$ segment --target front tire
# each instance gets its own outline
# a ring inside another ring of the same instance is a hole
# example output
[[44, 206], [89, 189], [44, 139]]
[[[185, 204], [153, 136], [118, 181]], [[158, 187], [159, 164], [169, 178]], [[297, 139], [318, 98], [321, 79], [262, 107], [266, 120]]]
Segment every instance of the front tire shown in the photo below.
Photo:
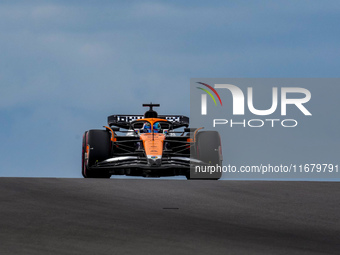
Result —
[[[221, 150], [221, 141], [219, 133], [216, 131], [202, 131], [197, 133], [196, 139], [195, 150], [194, 154], [196, 158], [206, 163], [210, 166], [217, 166], [217, 165], [222, 167]], [[216, 180], [220, 179], [222, 175], [222, 171], [217, 171], [211, 174], [210, 172], [204, 173], [197, 173], [192, 169], [186, 176], [187, 179], [197, 179]]]
[[85, 132], [83, 137], [82, 158], [82, 174], [84, 178], [110, 178], [111, 174], [108, 171], [100, 170], [92, 168], [96, 163], [104, 160], [109, 158], [111, 149], [110, 133], [105, 130], [90, 130]]

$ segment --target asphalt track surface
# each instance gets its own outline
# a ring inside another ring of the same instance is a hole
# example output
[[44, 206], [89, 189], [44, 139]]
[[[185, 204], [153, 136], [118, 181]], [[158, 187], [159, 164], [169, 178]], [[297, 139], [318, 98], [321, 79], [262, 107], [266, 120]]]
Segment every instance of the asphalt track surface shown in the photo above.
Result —
[[133, 254], [324, 254], [340, 254], [340, 183], [306, 182], [274, 182], [157, 180], [143, 179], [109, 179], [105, 180], [91, 179], [19, 178], [0, 178], [0, 254]]

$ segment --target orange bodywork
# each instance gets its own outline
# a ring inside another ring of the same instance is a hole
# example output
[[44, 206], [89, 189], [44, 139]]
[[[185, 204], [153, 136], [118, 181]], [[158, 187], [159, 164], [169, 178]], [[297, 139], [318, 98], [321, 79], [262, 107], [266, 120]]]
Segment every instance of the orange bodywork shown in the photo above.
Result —
[[167, 122], [167, 120], [158, 118], [144, 118], [142, 119], [138, 119], [138, 121], [147, 121], [151, 123], [152, 126], [155, 122]]
[[151, 129], [152, 127], [151, 133], [148, 133], [140, 134], [140, 138], [143, 142], [144, 147], [146, 155], [149, 156], [161, 157], [163, 152], [163, 143], [165, 139], [165, 135], [161, 133], [154, 133], [153, 130], [153, 124], [157, 122], [163, 122], [167, 121], [165, 119], [153, 118], [148, 118], [146, 119], [140, 119], [137, 121], [148, 121], [151, 125]]
[[143, 142], [144, 147], [146, 155], [149, 156], [158, 156], [158, 157], [162, 156], [163, 150], [163, 144], [165, 137], [165, 135], [160, 133], [146, 133], [140, 135], [140, 138]]
[[117, 140], [114, 135], [114, 134], [113, 130], [109, 127], [107, 126], [103, 126], [111, 132], [111, 141], [114, 142]]

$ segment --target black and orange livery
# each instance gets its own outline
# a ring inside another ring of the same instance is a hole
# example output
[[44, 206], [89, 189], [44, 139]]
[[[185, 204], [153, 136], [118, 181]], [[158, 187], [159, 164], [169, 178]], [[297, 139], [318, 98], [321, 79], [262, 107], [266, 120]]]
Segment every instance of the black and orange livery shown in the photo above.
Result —
[[221, 173], [205, 175], [195, 175], [194, 171], [194, 167], [198, 165], [205, 166], [221, 164], [222, 159], [221, 144], [219, 134], [215, 131], [201, 131], [203, 128], [189, 128], [189, 117], [178, 115], [160, 115], [152, 108], [161, 106], [158, 104], [143, 104], [143, 106], [151, 108], [142, 115], [113, 115], [108, 117], [108, 126], [104, 126], [105, 130], [90, 130], [85, 132], [83, 137], [82, 152], [82, 175], [86, 178], [108, 178], [112, 175], [122, 175], [152, 177], [184, 175], [188, 178], [209, 178], [218, 179], [221, 177]]

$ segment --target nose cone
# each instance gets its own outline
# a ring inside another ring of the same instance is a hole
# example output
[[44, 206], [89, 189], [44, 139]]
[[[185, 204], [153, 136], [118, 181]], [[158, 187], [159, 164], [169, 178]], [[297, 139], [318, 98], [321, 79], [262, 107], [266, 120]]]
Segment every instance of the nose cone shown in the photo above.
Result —
[[165, 135], [160, 133], [153, 133], [155, 134], [150, 133], [140, 134], [140, 138], [143, 142], [144, 148], [147, 158], [149, 164], [152, 165], [160, 165], [163, 151], [163, 145], [165, 137]]

